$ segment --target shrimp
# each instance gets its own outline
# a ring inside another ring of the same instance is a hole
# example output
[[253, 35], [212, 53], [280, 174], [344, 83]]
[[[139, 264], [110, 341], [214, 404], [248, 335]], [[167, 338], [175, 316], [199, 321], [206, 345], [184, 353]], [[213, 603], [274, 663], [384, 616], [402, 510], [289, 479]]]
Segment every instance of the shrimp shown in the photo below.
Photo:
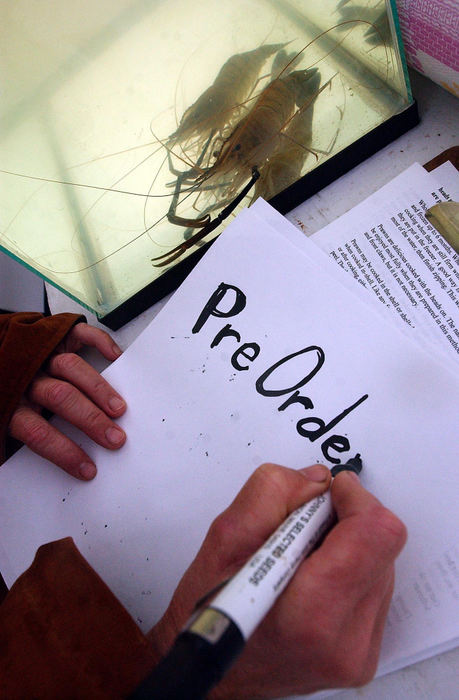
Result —
[[[201, 185], [210, 179], [224, 175], [230, 175], [230, 184], [226, 187], [219, 187], [222, 198], [229, 203], [255, 167], [259, 169], [264, 161], [275, 149], [281, 132], [299, 102], [298, 97], [305, 88], [308, 78], [316, 74], [317, 68], [284, 74], [273, 79], [261, 93], [249, 113], [239, 121], [230, 136], [224, 139], [220, 150], [214, 153], [216, 159], [213, 165], [205, 169], [199, 168], [212, 138], [210, 134], [197, 162], [189, 171], [177, 172], [169, 161], [169, 168], [177, 177], [175, 185], [174, 196], [167, 216], [170, 222], [179, 225], [191, 226], [194, 222], [195, 227], [205, 226], [209, 221], [208, 215], [194, 220], [188, 218], [184, 219], [176, 214], [175, 207], [183, 184], [192, 182], [192, 187], [202, 189]], [[292, 56], [290, 64], [299, 57]]]
[[311, 149], [312, 139], [312, 122], [315, 102], [321, 92], [330, 85], [332, 79], [328, 80], [319, 90], [320, 74], [316, 73], [308, 84], [309, 94], [305, 91], [301, 97], [301, 103], [296, 113], [282, 135], [283, 139], [282, 146], [267, 161], [260, 172], [260, 178], [255, 185], [252, 202], [259, 197], [269, 200], [300, 178], [308, 154], [312, 154], [317, 158], [315, 151]]
[[[236, 196], [237, 202], [241, 201], [241, 193], [237, 194], [245, 181], [251, 176], [250, 182], [242, 191], [246, 194], [259, 177], [260, 170], [279, 146], [284, 131], [294, 115], [297, 105], [302, 103], [306, 95], [313, 96], [316, 91], [320, 75], [316, 67], [292, 72], [274, 79], [260, 94], [250, 112], [241, 119], [229, 137], [225, 139], [214, 164], [196, 178], [195, 184], [197, 188], [215, 177], [227, 177], [229, 181], [223, 192], [224, 201], [230, 203], [226, 208], [225, 216], [219, 214], [217, 224], [202, 217], [195, 222], [196, 227], [204, 226], [199, 232], [167, 253], [152, 260], [155, 265], [162, 266], [177, 258], [186, 250], [213, 230], [231, 211], [231, 201]], [[180, 223], [180, 219], [169, 213], [173, 221]], [[187, 219], [187, 225], [191, 225], [191, 220]]]
[[292, 71], [298, 63], [300, 63], [303, 57], [301, 52], [288, 54], [284, 49], [278, 51], [273, 59], [271, 70], [271, 79], [277, 78], [282, 74]]
[[[188, 243], [177, 246], [169, 253], [173, 255], [185, 245], [184, 251], [195, 242], [202, 239], [210, 229], [210, 212], [228, 204], [251, 175], [256, 171], [261, 175], [257, 184], [257, 192], [263, 191], [263, 181], [271, 180], [272, 187], [267, 186], [266, 193], [271, 193], [276, 181], [279, 185], [276, 194], [287, 186], [282, 184], [294, 177], [294, 173], [301, 173], [309, 148], [305, 145], [311, 140], [308, 120], [312, 119], [312, 112], [309, 108], [311, 97], [315, 99], [325, 86], [318, 91], [316, 82], [310, 78], [317, 75], [313, 67], [303, 70], [293, 70], [304, 57], [309, 46], [336, 29], [366, 25], [371, 26], [369, 22], [356, 19], [346, 21], [323, 31], [297, 53], [288, 55], [284, 48], [279, 48], [272, 62], [271, 81], [253, 99], [253, 106], [248, 110], [248, 99], [244, 105], [234, 105], [233, 116], [242, 108], [246, 111], [242, 117], [232, 128], [227, 123], [223, 133], [215, 137], [210, 133], [205, 143], [207, 167], [204, 161], [204, 150], [199, 151], [199, 164], [190, 164], [176, 153], [177, 158], [190, 166], [184, 173], [174, 169], [169, 158], [170, 171], [176, 176], [174, 194], [167, 216], [169, 222], [189, 229], [198, 228], [202, 229], [197, 235], [190, 235], [189, 230], [184, 234]], [[200, 212], [200, 216], [194, 219], [189, 217], [190, 197], [196, 192], [192, 207]], [[213, 202], [205, 207], [197, 206], [198, 199], [207, 196], [212, 192]], [[331, 53], [345, 39], [341, 39], [332, 46], [326, 46], [325, 56], [315, 60], [316, 64]], [[282, 177], [275, 174], [281, 170], [282, 161], [291, 172]], [[177, 205], [185, 210], [188, 205], [187, 217], [178, 215]], [[331, 150], [321, 151], [316, 148], [313, 152], [316, 158], [319, 152], [328, 154]], [[168, 253], [152, 260], [168, 259]], [[306, 120], [305, 124], [300, 124], [303, 113]], [[342, 119], [343, 112], [338, 108]]]
[[275, 79], [263, 90], [249, 114], [242, 119], [224, 143], [215, 162], [201, 179], [206, 181], [211, 177], [223, 175], [231, 175], [232, 179], [227, 191], [229, 196], [238, 191], [254, 167], [259, 170], [277, 148], [282, 138], [283, 132], [292, 119], [297, 104], [310, 87], [315, 88], [318, 68], [294, 71], [286, 76]]
[[184, 143], [195, 137], [206, 139], [209, 133], [222, 132], [231, 122], [235, 113], [255, 88], [259, 74], [263, 65], [269, 57], [282, 49], [287, 43], [263, 45], [253, 50], [233, 55], [223, 64], [214, 81], [191, 106], [186, 109], [175, 132], [170, 135], [167, 141], [169, 148], [176, 143]]
[[375, 6], [371, 7], [363, 5], [353, 5], [347, 8], [348, 0], [342, 0], [336, 8], [343, 22], [341, 29], [346, 28], [346, 21], [355, 19], [369, 22], [369, 26], [364, 35], [364, 39], [371, 45], [376, 46], [385, 45], [390, 42], [391, 31], [388, 16], [384, 2], [377, 2]]

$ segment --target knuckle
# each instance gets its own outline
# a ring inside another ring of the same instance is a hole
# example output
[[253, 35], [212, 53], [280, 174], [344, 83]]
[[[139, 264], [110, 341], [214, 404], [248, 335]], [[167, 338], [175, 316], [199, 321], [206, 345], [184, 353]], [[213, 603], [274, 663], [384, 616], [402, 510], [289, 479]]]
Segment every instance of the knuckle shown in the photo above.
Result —
[[393, 512], [381, 505], [375, 506], [371, 517], [373, 526], [378, 535], [386, 540], [390, 544], [397, 548], [401, 547], [405, 543], [407, 536], [406, 526], [404, 524]]
[[244, 563], [246, 559], [252, 552], [240, 546], [239, 536], [240, 532], [240, 525], [230, 510], [226, 510], [214, 520], [209, 529], [205, 542], [207, 552], [210, 554], [215, 569], [225, 576], [231, 575]]
[[72, 386], [68, 383], [56, 380], [50, 382], [46, 390], [46, 398], [51, 406], [61, 406], [71, 401], [74, 390]]
[[73, 326], [69, 333], [69, 335], [74, 336], [72, 337], [78, 338], [85, 333], [86, 329], [89, 325], [84, 321], [80, 321]]
[[32, 450], [40, 448], [41, 445], [45, 444], [49, 441], [50, 431], [48, 424], [43, 422], [38, 423], [30, 420], [25, 427], [25, 439], [24, 441]]
[[348, 649], [336, 661], [334, 672], [334, 678], [338, 687], [360, 687], [369, 682], [374, 675], [368, 667], [363, 659], [351, 657]]
[[367, 664], [363, 665], [361, 669], [358, 677], [353, 687], [361, 687], [367, 685], [374, 677], [376, 672], [377, 664], [375, 663], [371, 666]]
[[271, 463], [264, 463], [257, 468], [253, 474], [252, 478], [254, 483], [260, 490], [267, 491], [284, 491], [286, 487], [286, 469], [279, 465]]
[[336, 556], [333, 561], [329, 562], [328, 567], [328, 574], [333, 586], [341, 591], [346, 589], [352, 586], [356, 568], [361, 566], [361, 561], [359, 548], [354, 546], [355, 547], [349, 547], [346, 552], [346, 556]]
[[101, 396], [106, 392], [107, 388], [105, 380], [99, 375], [99, 377], [92, 380], [91, 385], [91, 394], [94, 395]]
[[91, 339], [97, 342], [104, 342], [111, 341], [111, 337], [109, 333], [100, 328], [95, 327], [90, 325], [86, 323], [80, 323], [75, 326], [75, 330], [76, 334], [81, 341], [85, 342]]
[[15, 410], [11, 418], [9, 425], [10, 429], [15, 428], [24, 422], [26, 423], [28, 419], [27, 416], [27, 409], [25, 405], [19, 404]]
[[101, 423], [101, 419], [103, 416], [102, 412], [95, 406], [93, 405], [88, 411], [85, 416], [85, 423], [89, 430], [99, 428]]
[[97, 336], [102, 340], [106, 342], [112, 342], [112, 340], [110, 334], [102, 329], [95, 329], [96, 333], [94, 334]]
[[234, 520], [229, 510], [227, 510], [217, 516], [209, 528], [208, 537], [212, 544], [215, 548], [216, 552], [220, 552], [224, 553], [226, 551], [234, 536], [235, 524]]
[[81, 362], [81, 358], [77, 354], [73, 353], [61, 353], [54, 356], [52, 360], [52, 370], [60, 374], [64, 374], [75, 369]]

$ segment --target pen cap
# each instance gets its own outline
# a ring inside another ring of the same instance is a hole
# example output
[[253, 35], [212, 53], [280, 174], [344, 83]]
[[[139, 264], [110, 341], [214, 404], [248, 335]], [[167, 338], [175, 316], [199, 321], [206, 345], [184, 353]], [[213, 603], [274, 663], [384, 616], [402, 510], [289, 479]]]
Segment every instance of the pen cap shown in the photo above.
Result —
[[358, 475], [359, 475], [362, 469], [362, 460], [359, 452], [354, 457], [349, 459], [346, 463], [342, 464], [337, 464], [331, 469], [331, 473], [334, 478], [339, 472], [344, 471], [351, 471]]

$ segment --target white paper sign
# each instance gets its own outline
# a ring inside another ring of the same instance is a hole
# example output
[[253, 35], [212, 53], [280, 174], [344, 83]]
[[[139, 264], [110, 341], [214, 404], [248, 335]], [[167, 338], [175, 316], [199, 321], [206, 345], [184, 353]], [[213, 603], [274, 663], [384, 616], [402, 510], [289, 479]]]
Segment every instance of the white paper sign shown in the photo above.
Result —
[[364, 484], [405, 521], [411, 536], [397, 566], [397, 584], [381, 661], [393, 668], [439, 644], [451, 645], [458, 628], [458, 583], [453, 574], [458, 562], [456, 545], [457, 419], [459, 412], [459, 388], [457, 378], [406, 337], [288, 241], [245, 211], [227, 228], [163, 310], [118, 361], [104, 375], [128, 401], [128, 411], [121, 421], [129, 440], [120, 451], [108, 453], [74, 431], [70, 432], [94, 458], [100, 471], [93, 483], [80, 483], [23, 449], [0, 470], [0, 569], [9, 584], [29, 565], [39, 544], [71, 534], [82, 553], [145, 630], [161, 616], [179, 578], [193, 558], [213, 518], [226, 507], [252, 471], [265, 460], [299, 468], [321, 460], [329, 465], [360, 452], [364, 461]]

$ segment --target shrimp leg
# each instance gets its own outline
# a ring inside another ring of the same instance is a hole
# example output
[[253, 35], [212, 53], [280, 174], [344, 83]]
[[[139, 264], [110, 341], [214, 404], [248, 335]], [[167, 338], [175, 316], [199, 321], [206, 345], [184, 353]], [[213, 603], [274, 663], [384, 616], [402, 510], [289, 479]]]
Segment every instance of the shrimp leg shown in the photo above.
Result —
[[197, 228], [206, 226], [210, 221], [210, 214], [194, 219], [181, 217], [176, 214], [176, 209], [179, 197], [182, 191], [182, 183], [196, 180], [196, 172], [199, 168], [205, 156], [214, 135], [214, 131], [212, 131], [208, 138], [194, 167], [187, 171], [180, 172], [175, 169], [172, 163], [170, 151], [168, 153], [169, 169], [176, 177], [174, 192], [169, 209], [167, 214], [167, 218], [170, 223], [181, 226]]
[[175, 187], [169, 210], [167, 214], [167, 218], [170, 223], [180, 226], [191, 227], [197, 228], [198, 227], [202, 227], [209, 223], [210, 219], [210, 215], [208, 214], [194, 219], [181, 217], [175, 212], [179, 196], [182, 191], [182, 185], [188, 176], [190, 171], [178, 175], [176, 180]]

